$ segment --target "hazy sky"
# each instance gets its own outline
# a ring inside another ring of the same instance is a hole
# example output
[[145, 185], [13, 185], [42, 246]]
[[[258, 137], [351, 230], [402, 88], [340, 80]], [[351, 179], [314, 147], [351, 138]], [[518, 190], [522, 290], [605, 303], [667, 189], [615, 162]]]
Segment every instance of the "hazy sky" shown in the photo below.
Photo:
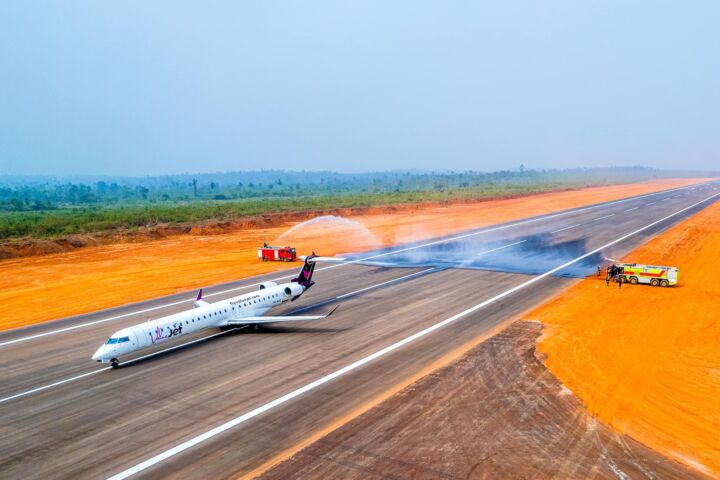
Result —
[[399, 1], [263, 2], [95, 1], [7, 1], [0, 3], [0, 173], [66, 174], [152, 174], [269, 168], [324, 169], [347, 171], [406, 168], [491, 170], [501, 168], [590, 166], [636, 164], [669, 168], [720, 168], [720, 1], [492, 1], [445, 2]]

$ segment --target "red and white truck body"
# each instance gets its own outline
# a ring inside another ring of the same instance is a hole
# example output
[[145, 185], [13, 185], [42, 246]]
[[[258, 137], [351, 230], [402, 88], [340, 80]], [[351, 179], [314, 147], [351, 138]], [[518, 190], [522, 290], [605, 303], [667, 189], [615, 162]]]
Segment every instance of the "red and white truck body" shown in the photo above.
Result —
[[290, 262], [296, 260], [296, 252], [295, 248], [287, 246], [283, 247], [271, 246], [266, 245], [258, 250], [258, 258], [264, 261], [283, 261]]

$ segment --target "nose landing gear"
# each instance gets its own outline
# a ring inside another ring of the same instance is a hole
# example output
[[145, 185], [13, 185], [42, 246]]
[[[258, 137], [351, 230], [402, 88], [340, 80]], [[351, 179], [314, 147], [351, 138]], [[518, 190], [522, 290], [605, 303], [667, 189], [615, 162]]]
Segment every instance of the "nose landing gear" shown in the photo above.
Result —
[[114, 368], [118, 368], [119, 366], [119, 362], [117, 358], [113, 358], [112, 360], [111, 358], [111, 367]]

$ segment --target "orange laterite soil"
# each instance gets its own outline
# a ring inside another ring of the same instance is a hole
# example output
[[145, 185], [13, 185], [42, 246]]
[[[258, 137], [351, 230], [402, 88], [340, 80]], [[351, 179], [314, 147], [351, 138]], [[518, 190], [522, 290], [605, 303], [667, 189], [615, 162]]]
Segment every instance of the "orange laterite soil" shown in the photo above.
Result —
[[604, 279], [587, 278], [530, 314], [526, 317], [546, 324], [544, 335], [539, 341], [538, 349], [547, 356], [545, 363], [552, 372], [585, 403], [590, 412], [609, 425], [667, 456], [715, 477], [720, 477], [720, 274], [720, 201], [666, 231], [625, 257], [622, 261], [680, 267], [679, 286], [669, 288], [656, 288], [644, 285], [606, 286]]
[[312, 222], [280, 238], [294, 223], [272, 228], [243, 229], [216, 235], [183, 235], [152, 241], [88, 247], [70, 252], [0, 261], [0, 300], [4, 313], [0, 318], [0, 329], [12, 328], [135, 302], [250, 276], [290, 268], [288, 263], [258, 261], [256, 250], [265, 242], [295, 245], [300, 255], [314, 251], [323, 255], [333, 255], [345, 252], [360, 252], [404, 242], [434, 237], [492, 224], [702, 182], [710, 179], [661, 179], [642, 183], [589, 188], [473, 203], [444, 206], [420, 206], [416, 209], [388, 207], [387, 213], [359, 215], [348, 219]]

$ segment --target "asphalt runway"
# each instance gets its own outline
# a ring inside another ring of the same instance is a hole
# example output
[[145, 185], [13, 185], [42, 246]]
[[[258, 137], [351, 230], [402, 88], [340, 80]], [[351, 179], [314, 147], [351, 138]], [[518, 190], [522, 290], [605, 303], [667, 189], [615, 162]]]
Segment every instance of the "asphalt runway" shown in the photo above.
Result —
[[[4, 478], [153, 478], [171, 476], [182, 478], [213, 478], [243, 475], [426, 366], [439, 357], [548, 298], [575, 280], [556, 276], [518, 273], [517, 266], [538, 261], [538, 251], [516, 250], [531, 239], [543, 238], [543, 243], [530, 242], [553, 267], [627, 236], [596, 255], [620, 256], [659, 232], [719, 199], [720, 184], [714, 183], [648, 195], [477, 230], [450, 237], [359, 256], [385, 265], [334, 265], [316, 270], [316, 285], [298, 301], [274, 311], [279, 314], [301, 310], [319, 312], [341, 305], [332, 318], [296, 325], [271, 324], [260, 330], [209, 331], [180, 341], [189, 345], [132, 362], [114, 371], [88, 359], [109, 335], [120, 328], [192, 307], [194, 291], [36, 326], [0, 333], [0, 474]], [[430, 255], [406, 256], [442, 245], [465, 242], [472, 237], [471, 255], [488, 258], [481, 267], [503, 270], [509, 256], [493, 257], [500, 251], [522, 257], [514, 260], [513, 272], [452, 268]], [[204, 289], [209, 302], [256, 290], [258, 281], [293, 276], [296, 269]], [[403, 257], [402, 268], [391, 266], [395, 255]], [[178, 344], [164, 344], [159, 351]]]

